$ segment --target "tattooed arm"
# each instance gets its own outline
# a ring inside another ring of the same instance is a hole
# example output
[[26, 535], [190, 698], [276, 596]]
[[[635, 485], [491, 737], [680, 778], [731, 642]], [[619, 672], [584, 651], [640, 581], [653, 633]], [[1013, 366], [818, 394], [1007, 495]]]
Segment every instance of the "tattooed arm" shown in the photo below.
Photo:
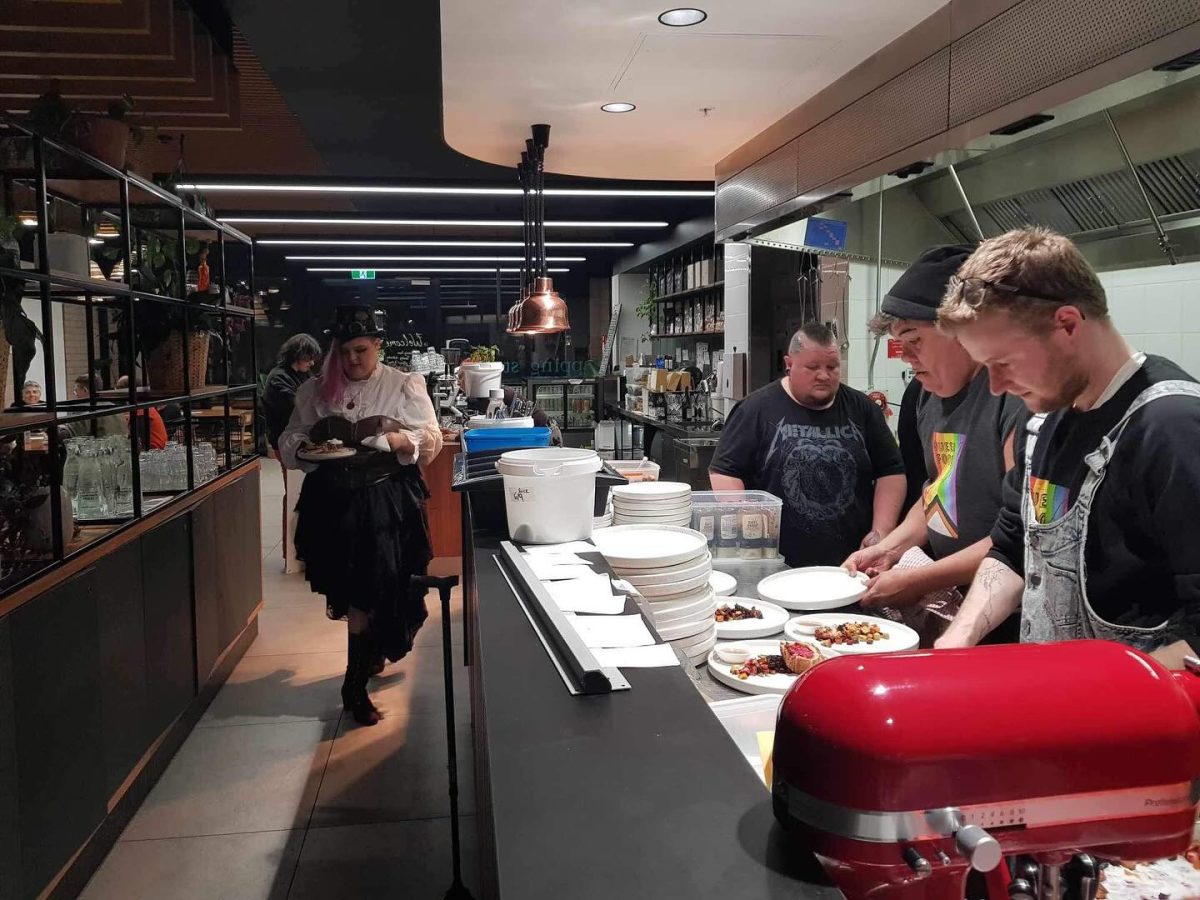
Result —
[[936, 648], [949, 648], [973, 646], [1000, 624], [1020, 606], [1025, 580], [995, 558], [987, 558], [982, 562], [969, 591], [958, 613], [945, 632], [935, 643]]

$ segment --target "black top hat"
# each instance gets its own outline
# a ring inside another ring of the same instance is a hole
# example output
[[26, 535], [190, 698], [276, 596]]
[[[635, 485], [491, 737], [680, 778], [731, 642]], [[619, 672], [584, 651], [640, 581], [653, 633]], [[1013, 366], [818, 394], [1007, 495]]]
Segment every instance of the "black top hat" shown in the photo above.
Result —
[[369, 306], [353, 305], [340, 305], [336, 308], [334, 325], [325, 331], [325, 336], [331, 336], [340, 341], [347, 341], [363, 337], [382, 338], [386, 336], [386, 330], [378, 326], [373, 309]]

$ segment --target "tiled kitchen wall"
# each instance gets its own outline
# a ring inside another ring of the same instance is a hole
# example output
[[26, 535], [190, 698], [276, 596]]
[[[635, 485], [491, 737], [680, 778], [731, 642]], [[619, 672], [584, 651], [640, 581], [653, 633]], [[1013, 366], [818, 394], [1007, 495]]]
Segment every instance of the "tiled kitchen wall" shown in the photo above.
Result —
[[1136, 349], [1172, 359], [1195, 377], [1200, 376], [1200, 261], [1171, 266], [1167, 265], [1114, 271], [1101, 273], [1100, 278], [1105, 288], [1113, 321]]
[[[1135, 349], [1173, 359], [1194, 377], [1200, 377], [1200, 261], [1170, 266], [1160, 266], [1104, 272], [1099, 276], [1105, 288], [1113, 321]], [[875, 286], [875, 267], [869, 264], [855, 263], [851, 265], [849, 332], [851, 341], [846, 382], [862, 391], [868, 389], [867, 370], [873, 341], [868, 334], [866, 324], [874, 310]], [[901, 361], [886, 359], [886, 343], [881, 343], [876, 363], [874, 388], [885, 392], [896, 413], [905, 387], [902, 375], [908, 369]], [[887, 292], [902, 270], [885, 267], [882, 280], [883, 292]], [[888, 423], [895, 427], [897, 417], [893, 414]]]
[[[850, 269], [848, 333], [850, 338], [850, 348], [848, 352], [848, 371], [843, 373], [846, 383], [861, 390], [868, 390], [868, 368], [874, 341], [867, 329], [867, 323], [874, 313], [876, 292], [876, 270], [873, 264], [851, 263]], [[907, 369], [900, 359], [888, 360], [886, 341], [881, 341], [876, 359], [874, 389], [883, 391], [893, 406], [893, 415], [888, 420], [890, 425], [895, 428], [899, 405], [905, 386], [902, 375]], [[885, 266], [882, 273], [881, 286], [885, 296], [904, 269]]]

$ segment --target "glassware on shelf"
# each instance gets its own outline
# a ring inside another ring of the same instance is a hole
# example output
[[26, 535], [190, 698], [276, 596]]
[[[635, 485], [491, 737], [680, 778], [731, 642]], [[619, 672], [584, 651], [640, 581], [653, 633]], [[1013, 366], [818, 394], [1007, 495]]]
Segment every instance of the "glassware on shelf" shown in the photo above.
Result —
[[103, 476], [98, 449], [90, 443], [80, 449], [79, 465], [78, 469], [76, 502], [77, 514], [80, 518], [99, 518], [104, 516], [106, 512], [103, 489]]
[[70, 438], [65, 441], [66, 459], [64, 463], [62, 487], [70, 498], [74, 515], [78, 515], [77, 495], [80, 459], [80, 451], [83, 445], [83, 440], [76, 438]]

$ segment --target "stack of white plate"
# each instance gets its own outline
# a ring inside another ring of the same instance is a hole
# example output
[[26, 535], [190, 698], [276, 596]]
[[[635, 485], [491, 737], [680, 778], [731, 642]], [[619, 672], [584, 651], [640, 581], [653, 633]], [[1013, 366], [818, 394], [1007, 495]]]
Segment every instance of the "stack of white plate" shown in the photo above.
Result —
[[699, 532], [683, 526], [640, 525], [615, 525], [593, 535], [592, 540], [619, 578], [631, 583], [647, 602], [655, 628], [661, 637], [672, 644], [694, 665], [703, 663], [716, 641], [716, 596], [709, 584], [712, 568], [706, 538]]
[[691, 520], [691, 487], [686, 483], [648, 481], [616, 486], [611, 489], [614, 519], [615, 525], [656, 525], [687, 526]]

